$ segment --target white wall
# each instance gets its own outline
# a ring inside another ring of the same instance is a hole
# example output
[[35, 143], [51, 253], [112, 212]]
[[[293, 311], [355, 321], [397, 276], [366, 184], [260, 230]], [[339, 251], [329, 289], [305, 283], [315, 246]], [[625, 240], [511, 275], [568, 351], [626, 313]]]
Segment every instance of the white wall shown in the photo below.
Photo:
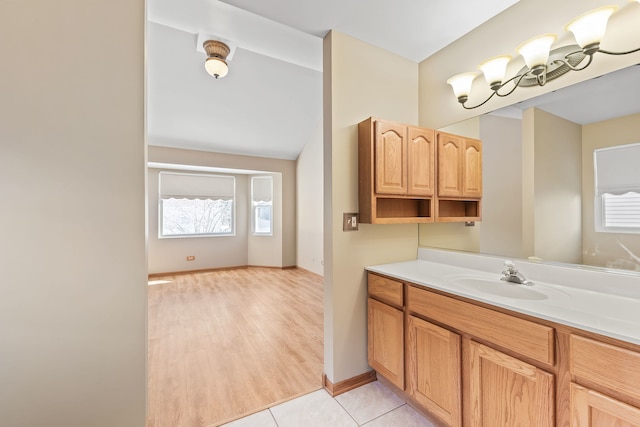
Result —
[[0, 424], [13, 427], [54, 426], [77, 427], [139, 427], [145, 425], [146, 305], [144, 90], [144, 0], [117, 0], [105, 2], [32, 0], [0, 2], [0, 50], [2, 57], [0, 115], [0, 274], [2, 278], [2, 296], [0, 300]]
[[342, 213], [358, 211], [358, 195], [357, 124], [370, 116], [406, 123], [417, 124], [418, 84], [417, 64], [338, 32], [332, 30], [324, 39], [324, 131], [324, 259], [325, 311], [324, 368], [328, 379], [334, 383], [348, 379], [370, 370], [367, 361], [367, 315], [365, 266], [382, 263], [417, 259], [418, 229], [416, 224], [384, 225], [360, 224], [360, 231], [342, 232]]
[[323, 164], [322, 154], [323, 146], [322, 123], [319, 123], [315, 133], [307, 143], [297, 159], [297, 221], [297, 266], [321, 275], [324, 273], [323, 262]]
[[[159, 172], [162, 170], [149, 168], [148, 175], [148, 272], [152, 274], [242, 266], [248, 265], [248, 207], [250, 202], [247, 175], [233, 175], [236, 179], [235, 223], [235, 236], [200, 237], [186, 238], [159, 238]], [[186, 261], [187, 256], [195, 256], [195, 261]]]

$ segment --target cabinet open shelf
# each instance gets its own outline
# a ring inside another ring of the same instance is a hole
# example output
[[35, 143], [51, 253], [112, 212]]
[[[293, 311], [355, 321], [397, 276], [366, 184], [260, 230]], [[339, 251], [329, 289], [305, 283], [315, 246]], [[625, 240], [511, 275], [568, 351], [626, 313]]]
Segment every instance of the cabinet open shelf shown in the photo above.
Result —
[[409, 222], [414, 223], [433, 222], [433, 216], [432, 199], [392, 198], [376, 197], [375, 202], [376, 222], [381, 223], [400, 223]]
[[467, 200], [445, 199], [438, 199], [437, 202], [438, 206], [437, 209], [438, 215], [436, 221], [439, 222], [450, 222], [473, 221], [481, 221], [481, 200]]

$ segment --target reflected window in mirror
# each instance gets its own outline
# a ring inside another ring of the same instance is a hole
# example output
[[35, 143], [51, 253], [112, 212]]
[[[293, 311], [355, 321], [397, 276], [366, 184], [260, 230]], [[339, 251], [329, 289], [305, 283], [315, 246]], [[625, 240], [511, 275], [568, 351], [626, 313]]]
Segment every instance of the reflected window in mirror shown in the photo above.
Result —
[[253, 235], [271, 236], [273, 233], [273, 178], [270, 176], [255, 176], [251, 178], [251, 192], [253, 215]]
[[598, 149], [594, 150], [595, 184], [596, 189], [595, 200], [595, 228], [597, 232], [624, 233], [640, 233], [640, 143], [623, 145]]

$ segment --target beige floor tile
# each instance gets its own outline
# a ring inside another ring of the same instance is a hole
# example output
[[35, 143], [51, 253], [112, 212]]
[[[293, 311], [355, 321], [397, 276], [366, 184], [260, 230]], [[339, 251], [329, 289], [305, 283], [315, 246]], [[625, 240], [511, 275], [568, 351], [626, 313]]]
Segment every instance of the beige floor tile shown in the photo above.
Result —
[[378, 381], [375, 381], [340, 395], [335, 398], [356, 421], [357, 423], [361, 425], [403, 405], [404, 401]]
[[357, 424], [338, 402], [334, 399], [323, 389], [276, 406], [270, 409], [279, 427], [325, 427], [329, 426], [334, 427], [357, 427]]
[[408, 405], [404, 405], [364, 425], [364, 427], [396, 427], [400, 426], [405, 427], [436, 427], [436, 425], [421, 415]]

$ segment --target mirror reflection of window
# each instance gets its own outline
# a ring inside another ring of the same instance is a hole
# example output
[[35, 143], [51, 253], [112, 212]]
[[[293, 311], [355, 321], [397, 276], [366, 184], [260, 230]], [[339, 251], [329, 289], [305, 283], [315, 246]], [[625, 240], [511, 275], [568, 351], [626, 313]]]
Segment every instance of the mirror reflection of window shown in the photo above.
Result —
[[640, 173], [638, 165], [640, 165], [640, 143], [603, 148], [594, 150], [595, 184], [596, 191], [595, 198], [595, 229], [599, 232], [622, 233], [640, 233]]
[[272, 235], [273, 231], [273, 180], [271, 176], [255, 176], [251, 178], [251, 195], [253, 215], [253, 235]]

